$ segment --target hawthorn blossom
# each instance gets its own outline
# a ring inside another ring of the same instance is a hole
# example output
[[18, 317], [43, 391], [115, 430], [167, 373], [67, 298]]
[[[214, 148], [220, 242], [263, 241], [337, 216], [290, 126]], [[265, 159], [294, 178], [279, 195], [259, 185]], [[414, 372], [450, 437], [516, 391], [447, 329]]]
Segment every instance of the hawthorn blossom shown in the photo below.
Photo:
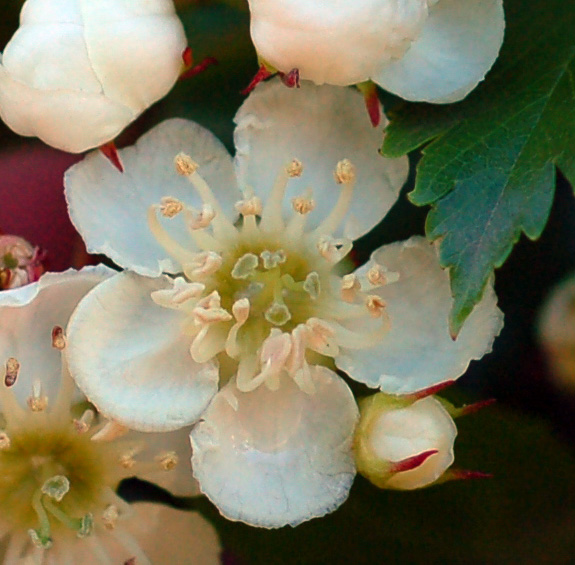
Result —
[[40, 277], [44, 270], [42, 263], [45, 254], [37, 247], [32, 246], [29, 242], [20, 237], [12, 235], [0, 235], [0, 290], [4, 290], [19, 287], [35, 281]]
[[482, 80], [497, 58], [504, 36], [503, 0], [374, 0], [318, 2], [314, 0], [249, 0], [251, 16], [251, 35], [258, 54], [265, 63], [284, 73], [297, 70], [301, 78], [311, 80], [318, 84], [350, 85], [372, 80], [383, 88], [408, 100], [447, 103], [461, 100]]
[[352, 249], [352, 240], [370, 231], [394, 204], [407, 174], [407, 159], [383, 159], [377, 152], [383, 131], [371, 128], [357, 90], [307, 84], [293, 91], [272, 80], [254, 91], [237, 113], [235, 168], [225, 148], [202, 126], [183, 120], [166, 120], [121, 153], [126, 170], [122, 176], [96, 152], [67, 171], [65, 181], [71, 216], [91, 251], [105, 253], [126, 270], [97, 286], [79, 305], [70, 322], [68, 359], [77, 384], [101, 411], [124, 425], [145, 431], [169, 430], [197, 422], [191, 433], [193, 470], [202, 490], [228, 518], [266, 527], [291, 526], [333, 510], [346, 499], [355, 474], [352, 442], [359, 411], [349, 387], [335, 372], [337, 366], [354, 379], [393, 394], [415, 391], [457, 378], [472, 360], [487, 352], [502, 323], [491, 285], [455, 341], [449, 335], [447, 319], [451, 301], [447, 274], [440, 268], [434, 246], [419, 238], [379, 248], [367, 266], [342, 277], [340, 262]]
[[50, 0], [27, 0], [22, 9], [19, 28], [0, 56], [0, 116], [10, 128], [20, 135], [38, 137], [48, 144], [68, 152], [77, 153], [102, 145], [112, 140], [147, 108], [165, 95], [172, 88], [182, 69], [182, 55], [186, 47], [185, 34], [171, 0], [69, 0], [57, 2]]
[[[195, 486], [184, 465], [178, 465], [179, 454], [172, 448], [181, 444], [186, 435], [185, 430], [162, 436], [159, 446], [157, 435], [149, 436], [145, 444], [140, 434], [126, 434], [127, 430], [115, 423], [101, 420], [76, 389], [62, 356], [66, 346], [65, 326], [72, 310], [85, 293], [114, 272], [104, 266], [44, 275], [37, 283], [0, 293], [0, 356], [2, 363], [0, 389], [0, 407], [2, 426], [0, 434], [0, 548], [5, 564], [41, 563], [62, 565], [75, 563], [106, 564], [128, 563], [132, 558], [139, 564], [169, 562], [214, 564], [218, 562], [218, 543], [214, 533], [198, 516], [150, 504], [131, 506], [114, 493], [121, 479], [132, 476], [157, 479], [165, 487], [176, 485], [181, 494], [194, 494]], [[166, 543], [159, 532], [171, 524], [178, 529], [185, 525], [190, 529], [175, 548]], [[182, 490], [181, 477], [187, 477], [187, 487]], [[148, 463], [141, 460], [143, 454], [150, 454]], [[200, 560], [192, 558], [199, 550]]]

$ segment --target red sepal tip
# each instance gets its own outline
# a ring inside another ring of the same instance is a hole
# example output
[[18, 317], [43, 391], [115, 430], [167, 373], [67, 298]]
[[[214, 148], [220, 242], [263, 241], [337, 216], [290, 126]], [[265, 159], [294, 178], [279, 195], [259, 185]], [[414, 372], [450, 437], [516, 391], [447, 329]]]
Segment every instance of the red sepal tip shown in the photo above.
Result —
[[421, 453], [416, 455], [397, 462], [391, 462], [389, 473], [396, 473], [403, 472], [415, 469], [423, 464], [428, 458], [437, 453], [438, 453], [438, 449], [433, 449]]
[[458, 416], [463, 416], [475, 413], [483, 409], [484, 408], [496, 403], [496, 399], [492, 398], [467, 405], [463, 406], [459, 410]]
[[246, 88], [241, 91], [240, 94], [247, 95], [251, 93], [259, 83], [271, 77], [274, 74], [268, 70], [265, 65], [261, 65], [251, 81]]
[[455, 383], [455, 380], [448, 380], [421, 390], [411, 394], [405, 395], [406, 398], [414, 401], [419, 400], [438, 393], [439, 392]]
[[493, 478], [493, 474], [479, 471], [475, 471], [459, 469], [449, 469], [445, 475], [447, 480], [467, 480], [484, 479]]
[[197, 75], [203, 72], [211, 66], [218, 64], [218, 60], [213, 57], [205, 57], [201, 62], [194, 66], [190, 66], [179, 76], [179, 80], [183, 80], [188, 79]]
[[300, 80], [299, 69], [295, 68], [286, 73], [279, 72], [278, 73], [283, 84], [289, 88], [300, 88]]
[[190, 68], [192, 66], [193, 62], [193, 54], [192, 50], [189, 46], [183, 51], [182, 55], [182, 59], [184, 64], [186, 68]]
[[124, 172], [124, 168], [119, 156], [119, 154], [114, 142], [112, 141], [98, 147], [101, 152], [111, 163], [118, 171], [122, 173]]

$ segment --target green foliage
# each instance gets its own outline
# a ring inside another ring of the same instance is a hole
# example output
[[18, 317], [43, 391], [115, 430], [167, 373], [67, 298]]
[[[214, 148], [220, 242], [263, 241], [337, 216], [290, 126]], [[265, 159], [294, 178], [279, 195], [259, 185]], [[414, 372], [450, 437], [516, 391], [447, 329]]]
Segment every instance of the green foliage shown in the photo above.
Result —
[[509, 564], [571, 563], [575, 544], [575, 491], [572, 487], [575, 465], [574, 456], [552, 436], [548, 429], [539, 422], [498, 408], [489, 408], [477, 414], [458, 419], [459, 437], [456, 443], [456, 466], [494, 473], [491, 479], [455, 482], [409, 492], [379, 490], [361, 477], [357, 478], [347, 502], [333, 514], [301, 525], [294, 529], [264, 530], [225, 520], [206, 499], [193, 500], [192, 506], [211, 520], [219, 531], [223, 543], [242, 563], [291, 564], [354, 563], [422, 563]]
[[507, 25], [505, 42], [499, 59], [483, 84], [463, 102], [447, 106], [434, 106], [427, 104], [405, 104], [393, 113], [382, 151], [386, 156], [399, 156], [428, 142], [417, 170], [415, 189], [409, 196], [414, 205], [432, 205], [426, 224], [426, 232], [431, 241], [441, 237], [441, 263], [450, 270], [454, 304], [450, 319], [452, 332], [456, 334], [480, 297], [494, 269], [502, 265], [523, 231], [531, 240], [539, 237], [546, 223], [554, 195], [555, 165], [574, 184], [575, 172], [575, 4], [561, 0], [536, 1], [508, 0], [505, 4]]

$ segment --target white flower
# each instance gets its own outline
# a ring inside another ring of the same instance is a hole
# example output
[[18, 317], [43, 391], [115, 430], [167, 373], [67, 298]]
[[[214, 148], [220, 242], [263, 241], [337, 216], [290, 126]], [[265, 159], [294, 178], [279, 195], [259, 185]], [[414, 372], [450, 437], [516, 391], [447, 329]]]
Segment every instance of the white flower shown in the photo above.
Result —
[[360, 403], [361, 417], [358, 427], [354, 446], [358, 471], [379, 487], [406, 490], [410, 490], [426, 486], [438, 480], [454, 461], [453, 445], [457, 434], [457, 429], [452, 418], [441, 402], [431, 395], [414, 401], [397, 397], [391, 397], [380, 393], [366, 398]]
[[[130, 506], [113, 492], [121, 479], [136, 475], [146, 479], [159, 479], [163, 486], [170, 487], [176, 482], [180, 494], [193, 494], [195, 487], [188, 472], [187, 488], [183, 490], [178, 465], [174, 448], [185, 439], [185, 430], [164, 436], [159, 447], [157, 434], [145, 446], [141, 434], [126, 434], [127, 430], [114, 422], [101, 421], [88, 406], [82, 412], [79, 394], [61, 357], [66, 347], [66, 337], [63, 330], [73, 309], [84, 294], [114, 272], [102, 266], [44, 276], [36, 283], [0, 293], [0, 357], [1, 361], [0, 404], [2, 427], [0, 435], [0, 547], [6, 564], [43, 563], [57, 565], [77, 563], [100, 564], [124, 563], [135, 557], [137, 564], [151, 563], [150, 559], [165, 556], [153, 562], [218, 563], [218, 544], [214, 532], [196, 516], [156, 505]], [[190, 529], [185, 538], [180, 535], [179, 547], [171, 547], [158, 531], [173, 528], [177, 531], [184, 525]], [[195, 545], [203, 553], [200, 562], [190, 558], [195, 551]], [[150, 462], [144, 463], [139, 459], [149, 453]], [[183, 554], [187, 559], [171, 560]]]
[[52, 0], [27, 0], [22, 9], [19, 28], [0, 57], [0, 116], [17, 134], [38, 137], [53, 147], [76, 153], [99, 146], [113, 139], [148, 107], [167, 93], [173, 86], [182, 68], [182, 54], [187, 45], [185, 35], [171, 0], [67, 0], [56, 2]]
[[32, 246], [29, 242], [20, 237], [12, 235], [0, 235], [0, 290], [16, 288], [37, 280], [44, 271], [42, 263], [44, 253], [37, 247]]
[[368, 0], [319, 2], [315, 0], [249, 0], [251, 15], [251, 35], [259, 55], [267, 63], [285, 73], [297, 68], [301, 78], [311, 80], [318, 84], [351, 85], [370, 79], [385, 89], [409, 100], [447, 103], [462, 99], [481, 81], [496, 59], [503, 40], [504, 22], [502, 0]]
[[461, 375], [471, 359], [483, 356], [502, 324], [491, 286], [455, 342], [449, 337], [447, 316], [451, 302], [447, 274], [440, 269], [434, 247], [420, 238], [380, 249], [367, 267], [342, 278], [334, 267], [352, 248], [352, 240], [373, 228], [394, 204], [407, 173], [406, 159], [384, 159], [376, 153], [383, 131], [370, 127], [360, 94], [352, 89], [305, 84], [298, 90], [285, 89], [278, 80], [258, 87], [236, 116], [236, 180], [230, 156], [211, 134], [192, 122], [173, 120], [162, 123], [121, 154], [126, 170], [121, 176], [96, 152], [66, 173], [67, 196], [73, 220], [92, 251], [105, 252], [127, 270], [98, 286], [81, 302], [70, 323], [69, 361], [80, 388], [108, 415], [138, 430], [169, 430], [202, 419], [192, 432], [194, 473], [202, 489], [229, 518], [268, 527], [295, 524], [333, 510], [346, 498], [355, 473], [351, 444], [357, 416], [357, 406], [347, 385], [332, 370], [338, 365], [355, 379], [394, 393], [420, 389]]
[[537, 330], [539, 340], [545, 352], [551, 375], [559, 386], [565, 390], [571, 392], [575, 389], [575, 275], [571, 274], [553, 289], [540, 309]]

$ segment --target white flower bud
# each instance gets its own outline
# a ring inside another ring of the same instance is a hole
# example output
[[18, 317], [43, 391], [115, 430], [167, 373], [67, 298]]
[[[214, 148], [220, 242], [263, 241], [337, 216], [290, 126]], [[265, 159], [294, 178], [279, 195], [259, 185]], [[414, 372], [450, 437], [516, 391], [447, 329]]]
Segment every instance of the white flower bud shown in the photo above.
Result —
[[575, 394], [575, 275], [574, 273], [553, 289], [540, 311], [538, 327], [538, 337], [545, 353], [551, 376], [559, 387]]
[[457, 432], [454, 421], [440, 402], [432, 396], [426, 397], [414, 402], [398, 397], [393, 397], [380, 393], [363, 400], [360, 404], [360, 422], [356, 431], [355, 444], [356, 464], [359, 472], [380, 488], [408, 490], [424, 487], [436, 481], [454, 461], [453, 446]]
[[182, 69], [182, 54], [186, 46], [185, 34], [171, 0], [106, 0], [53, 2], [49, 0], [27, 0], [22, 9], [19, 29], [7, 45], [0, 61], [0, 116], [17, 134], [37, 137], [57, 148], [76, 153], [100, 146], [113, 139], [148, 107], [167, 93], [176, 81]]
[[361, 83], [370, 79], [384, 88], [407, 99], [442, 103], [460, 100], [476, 86], [495, 61], [503, 40], [504, 20], [502, 1], [445, 3], [426, 0], [404, 0], [400, 2], [389, 0], [334, 0], [327, 2], [312, 0], [249, 0], [251, 15], [251, 35], [259, 55], [266, 63], [284, 73], [297, 71], [298, 76], [319, 84], [347, 85]]

